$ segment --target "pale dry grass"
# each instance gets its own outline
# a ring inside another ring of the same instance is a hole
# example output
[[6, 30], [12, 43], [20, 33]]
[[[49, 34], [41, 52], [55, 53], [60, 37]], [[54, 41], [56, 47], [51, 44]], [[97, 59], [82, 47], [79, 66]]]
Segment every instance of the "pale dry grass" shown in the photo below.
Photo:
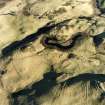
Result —
[[99, 101], [100, 95], [103, 91], [104, 90], [102, 90], [98, 87], [91, 87], [90, 82], [81, 82], [79, 83], [78, 83], [68, 87], [65, 86], [61, 88], [59, 85], [57, 88], [57, 86], [51, 90], [49, 94], [38, 98], [36, 98], [38, 101], [40, 105], [105, 105], [101, 103], [105, 103], [103, 101], [101, 102]]

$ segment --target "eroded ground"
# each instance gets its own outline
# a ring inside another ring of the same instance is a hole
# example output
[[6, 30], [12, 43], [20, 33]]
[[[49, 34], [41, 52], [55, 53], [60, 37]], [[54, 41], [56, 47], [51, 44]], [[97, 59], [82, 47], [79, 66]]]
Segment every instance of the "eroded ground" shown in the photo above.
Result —
[[0, 14], [0, 38], [0, 87], [0, 93], [2, 98], [0, 98], [0, 105], [63, 105], [104, 105], [105, 91], [104, 83], [105, 81], [105, 25], [104, 4], [104, 0], [67, 0], [38, 0], [11, 0], [9, 1], [5, 0], [5, 2], [1, 1], [1, 5]]

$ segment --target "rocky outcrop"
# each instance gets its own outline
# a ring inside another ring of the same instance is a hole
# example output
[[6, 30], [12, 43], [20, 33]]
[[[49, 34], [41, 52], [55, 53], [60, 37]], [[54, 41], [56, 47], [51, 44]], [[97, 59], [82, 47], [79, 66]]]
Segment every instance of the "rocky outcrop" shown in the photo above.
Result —
[[5, 0], [0, 2], [0, 39], [0, 95], [0, 105], [53, 105], [69, 105], [67, 104], [74, 105], [82, 105], [86, 104], [91, 105], [104, 105], [104, 96], [105, 90], [104, 86], [105, 78], [104, 73], [105, 75], [105, 25], [104, 4], [104, 0], [56, 0]]

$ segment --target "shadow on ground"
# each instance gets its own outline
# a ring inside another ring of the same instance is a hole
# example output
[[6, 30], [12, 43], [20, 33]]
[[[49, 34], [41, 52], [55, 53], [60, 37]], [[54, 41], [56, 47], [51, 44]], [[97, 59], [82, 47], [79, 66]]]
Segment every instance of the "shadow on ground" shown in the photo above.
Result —
[[13, 101], [13, 105], [38, 105], [38, 104], [35, 99], [37, 97], [39, 97], [48, 93], [53, 87], [57, 85], [56, 80], [56, 78], [62, 74], [62, 73], [57, 74], [56, 72], [52, 71], [51, 72], [47, 72], [49, 73], [44, 74], [44, 78], [40, 81], [36, 83], [31, 86], [27, 87], [23, 90], [19, 91], [20, 92], [14, 93], [12, 95]]
[[[50, 90], [54, 88], [54, 87], [58, 85], [57, 81], [56, 83], [56, 78], [62, 75], [62, 73], [57, 74], [56, 72], [52, 71], [51, 72], [44, 74], [44, 78], [40, 81], [16, 93], [13, 93], [12, 96], [13, 101], [13, 105], [41, 105], [37, 103], [36, 98], [41, 97], [39, 96], [45, 95], [50, 92]], [[81, 74], [71, 78], [67, 79], [69, 80], [65, 80], [65, 81], [60, 83], [61, 85], [61, 89], [62, 87], [65, 83], [67, 87], [70, 87], [71, 85], [75, 85], [75, 84], [80, 82], [83, 81], [85, 82], [90, 81], [91, 86], [92, 84], [92, 88], [93, 88], [97, 87], [95, 86], [98, 85], [99, 82], [105, 82], [105, 76], [104, 74], [100, 74], [84, 73], [86, 74]], [[101, 100], [105, 99], [105, 93], [103, 92], [100, 96], [100, 97], [99, 101], [103, 101]]]
[[93, 37], [93, 40], [95, 44], [96, 47], [97, 45], [97, 47], [104, 41], [105, 37], [105, 32], [104, 32], [102, 33], [101, 33]]
[[6, 47], [2, 50], [2, 58], [8, 57], [10, 55], [16, 50], [23, 47], [27, 47], [27, 43], [28, 45], [29, 43], [34, 41], [38, 39], [39, 37], [40, 36], [48, 32], [52, 29], [57, 26], [59, 27], [63, 25], [65, 23], [69, 21], [70, 21], [70, 19], [66, 19], [68, 20], [65, 20], [61, 22], [55, 24], [49, 25], [52, 23], [50, 22], [46, 24], [46, 25], [42, 27], [35, 33], [29, 35], [23, 39], [18, 41], [16, 41], [12, 43]]

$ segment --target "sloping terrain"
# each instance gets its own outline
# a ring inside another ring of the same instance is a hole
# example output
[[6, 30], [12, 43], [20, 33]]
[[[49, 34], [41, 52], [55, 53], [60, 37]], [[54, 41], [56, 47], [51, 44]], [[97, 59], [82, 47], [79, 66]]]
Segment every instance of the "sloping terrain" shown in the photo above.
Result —
[[5, 0], [1, 0], [0, 3], [0, 66], [0, 105], [104, 105], [105, 103], [105, 9], [105, 0]]

